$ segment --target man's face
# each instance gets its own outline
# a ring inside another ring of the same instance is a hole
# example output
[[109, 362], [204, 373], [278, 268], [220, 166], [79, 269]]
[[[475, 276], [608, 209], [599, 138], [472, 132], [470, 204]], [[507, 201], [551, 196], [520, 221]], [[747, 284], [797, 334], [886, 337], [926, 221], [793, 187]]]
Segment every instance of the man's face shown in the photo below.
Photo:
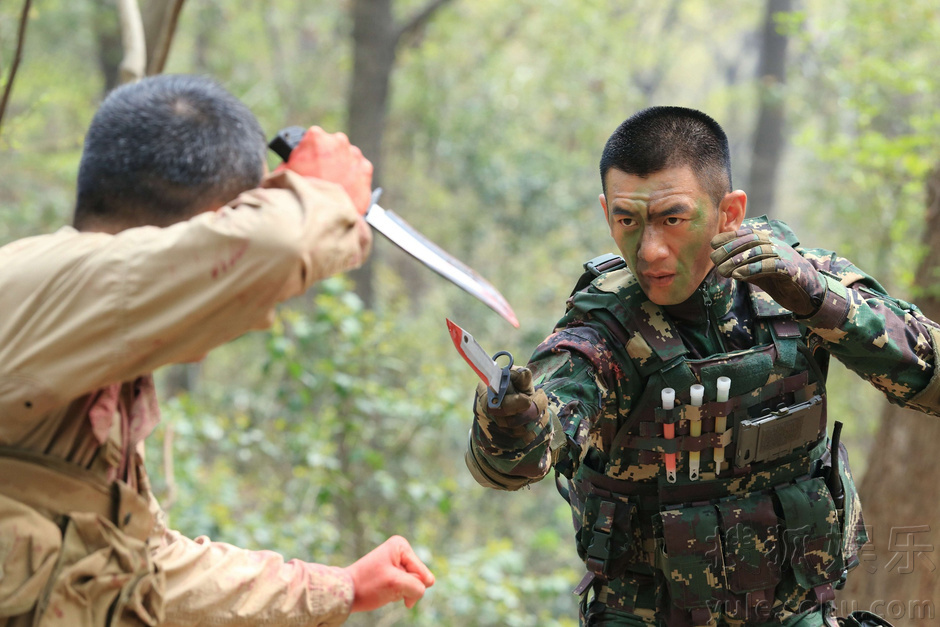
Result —
[[728, 229], [727, 216], [716, 208], [689, 166], [664, 169], [645, 178], [612, 169], [606, 174], [606, 195], [600, 196], [611, 235], [646, 295], [657, 305], [679, 304], [689, 298], [713, 266], [709, 257], [712, 250], [709, 242], [719, 231]]

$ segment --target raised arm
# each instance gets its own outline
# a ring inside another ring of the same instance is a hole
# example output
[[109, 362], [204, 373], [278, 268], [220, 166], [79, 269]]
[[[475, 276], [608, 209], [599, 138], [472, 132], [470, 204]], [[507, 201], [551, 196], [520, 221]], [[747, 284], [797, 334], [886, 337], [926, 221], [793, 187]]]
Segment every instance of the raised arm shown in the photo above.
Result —
[[252, 329], [268, 326], [273, 305], [302, 292], [319, 279], [360, 264], [368, 252], [360, 238], [357, 212], [341, 186], [284, 172], [269, 177], [262, 188], [246, 192], [228, 206], [164, 228], [146, 227], [128, 229], [115, 235], [78, 232], [68, 227], [49, 235], [18, 241], [0, 249], [0, 392], [0, 402], [7, 420], [39, 415], [93, 389], [133, 378], [166, 364], [200, 359], [207, 351]]
[[878, 282], [848, 261], [828, 251], [813, 249], [797, 249], [763, 232], [743, 229], [717, 237], [712, 243], [716, 250], [711, 257], [722, 274], [757, 285], [782, 306], [794, 312], [799, 322], [821, 338], [834, 356], [885, 394], [889, 401], [940, 416], [940, 381], [937, 352], [940, 344], [940, 325], [924, 316], [916, 306], [890, 296]]

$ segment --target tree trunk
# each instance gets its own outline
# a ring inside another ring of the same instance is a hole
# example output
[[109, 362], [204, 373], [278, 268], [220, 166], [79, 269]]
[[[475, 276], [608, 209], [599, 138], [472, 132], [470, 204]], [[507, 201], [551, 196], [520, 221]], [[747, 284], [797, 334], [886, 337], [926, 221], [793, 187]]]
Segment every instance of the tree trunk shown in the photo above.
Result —
[[[351, 142], [358, 147], [374, 166], [373, 187], [382, 186], [382, 145], [387, 114], [392, 71], [394, 67], [396, 50], [400, 42], [424, 26], [436, 10], [451, 0], [430, 0], [401, 25], [393, 19], [393, 0], [354, 0], [352, 4], [354, 61], [348, 104], [347, 132]], [[365, 265], [350, 274], [356, 284], [356, 291], [368, 308], [372, 308], [375, 302], [374, 275], [375, 254]]]
[[391, 73], [394, 63], [397, 34], [392, 15], [392, 0], [353, 0], [353, 29], [354, 59], [353, 74], [349, 96], [347, 129], [351, 142], [358, 146], [375, 167], [374, 179], [376, 186], [381, 185], [381, 148], [385, 125]]
[[154, 75], [162, 73], [174, 35], [179, 15], [185, 0], [149, 0], [141, 9], [145, 35], [147, 58], [146, 75]]
[[[392, 15], [392, 0], [354, 0], [352, 9], [353, 21], [354, 68], [349, 95], [347, 129], [350, 141], [361, 149], [364, 155], [374, 166], [373, 183], [375, 187], [381, 186], [382, 162], [381, 150], [386, 118], [391, 73], [394, 63], [396, 40], [395, 26]], [[375, 300], [373, 260], [351, 274], [356, 286], [356, 291], [367, 308], [373, 308]]]
[[775, 212], [774, 206], [778, 173], [785, 145], [784, 138], [784, 88], [786, 80], [786, 62], [787, 36], [778, 32], [775, 19], [776, 14], [790, 12], [792, 0], [766, 0], [758, 75], [760, 103], [748, 184], [749, 207], [754, 215], [767, 214], [772, 216]]
[[94, 24], [98, 66], [104, 79], [103, 96], [120, 84], [120, 67], [123, 55], [120, 27], [117, 11], [114, 2], [109, 0], [96, 0], [93, 6]]
[[[897, 626], [930, 624], [924, 619], [936, 619], [940, 587], [937, 566], [940, 556], [933, 550], [940, 542], [940, 459], [936, 445], [940, 440], [940, 419], [888, 404], [882, 415], [880, 426], [872, 447], [866, 474], [860, 486], [865, 521], [871, 539], [862, 552], [860, 565], [850, 576], [848, 585], [839, 597], [840, 615], [856, 609], [869, 610], [883, 616]], [[927, 212], [923, 239], [927, 254], [917, 270], [916, 284], [923, 292], [917, 303], [931, 320], [940, 320], [940, 294], [934, 289], [940, 269], [940, 167], [927, 178]]]

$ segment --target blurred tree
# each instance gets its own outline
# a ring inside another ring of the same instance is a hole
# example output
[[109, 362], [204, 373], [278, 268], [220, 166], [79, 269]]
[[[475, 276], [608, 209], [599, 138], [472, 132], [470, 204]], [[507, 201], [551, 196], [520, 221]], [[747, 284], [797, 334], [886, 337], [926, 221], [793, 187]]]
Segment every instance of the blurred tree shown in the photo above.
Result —
[[752, 215], [766, 214], [776, 218], [774, 208], [778, 176], [784, 150], [786, 62], [788, 35], [786, 31], [781, 29], [781, 14], [788, 14], [792, 8], [792, 0], [766, 0], [761, 39], [760, 57], [757, 75], [759, 95], [759, 106], [747, 187], [748, 207]]
[[[919, 624], [922, 619], [935, 619], [937, 615], [936, 601], [940, 598], [940, 560], [934, 548], [940, 545], [940, 530], [935, 523], [940, 517], [940, 456], [936, 456], [936, 442], [940, 441], [940, 422], [936, 417], [885, 404], [860, 491], [863, 500], [865, 521], [870, 537], [859, 567], [840, 596], [845, 610], [854, 607], [866, 609], [881, 603], [880, 614], [885, 615], [897, 626]], [[934, 169], [927, 178], [926, 187], [927, 210], [922, 242], [928, 252], [918, 267], [915, 282], [921, 294], [917, 301], [924, 314], [933, 320], [940, 320], [940, 291], [937, 287], [940, 276], [940, 169]]]
[[[13, 58], [3, 87], [2, 96], [0, 96], [0, 129], [2, 129], [2, 123], [14, 82], [18, 68], [22, 58], [22, 52], [25, 41], [26, 29], [28, 22], [31, 5], [31, 0], [24, 0], [21, 12], [14, 50]], [[0, 70], [4, 69], [1, 63], [0, 65]]]
[[[430, 0], [401, 23], [393, 18], [393, 0], [352, 0], [352, 12], [353, 68], [348, 103], [347, 131], [351, 142], [358, 147], [374, 166], [373, 183], [375, 187], [381, 186], [383, 170], [382, 149], [389, 103], [389, 92], [392, 72], [399, 47], [413, 42], [434, 13], [452, 0]], [[358, 293], [367, 307], [375, 306], [374, 270], [375, 255], [359, 269], [351, 273]]]
[[144, 5], [141, 12], [146, 48], [146, 75], [153, 75], [162, 73], [176, 32], [177, 23], [185, 0], [144, 0]]
[[[884, 0], [856, 0], [843, 6], [820, 2], [807, 8], [800, 41], [803, 99], [796, 100], [805, 126], [799, 142], [814, 152], [809, 168], [825, 174], [811, 177], [808, 196], [822, 210], [808, 214], [817, 230], [810, 230], [818, 244], [839, 251], [875, 275], [894, 295], [913, 300], [934, 320], [940, 315], [936, 290], [938, 228], [935, 166], [940, 160], [936, 139], [940, 129], [936, 108], [940, 87], [935, 70], [940, 58], [931, 43], [940, 35], [934, 2], [914, 0], [902, 8]], [[877, 403], [859, 402], [854, 393], [871, 394], [865, 382], [853, 381], [853, 392], [834, 394], [829, 415], [845, 417], [846, 428], [854, 431], [874, 407], [882, 416], [872, 439], [860, 488], [872, 542], [863, 553], [861, 566], [849, 575], [849, 585], [839, 594], [840, 610], [873, 609], [898, 625], [919, 624], [914, 612], [936, 612], [937, 585], [936, 560], [932, 552], [939, 535], [928, 527], [936, 516], [940, 464], [923, 443], [933, 441], [936, 419], [889, 406], [877, 395]], [[923, 200], [925, 183], [929, 191], [927, 212]]]

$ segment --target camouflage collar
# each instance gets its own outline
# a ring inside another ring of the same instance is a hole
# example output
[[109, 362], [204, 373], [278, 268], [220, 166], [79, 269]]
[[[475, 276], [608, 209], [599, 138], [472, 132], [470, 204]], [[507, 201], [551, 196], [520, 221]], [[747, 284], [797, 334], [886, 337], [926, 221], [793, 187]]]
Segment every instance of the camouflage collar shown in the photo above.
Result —
[[706, 319], [721, 319], [727, 316], [733, 307], [738, 288], [738, 282], [722, 276], [713, 268], [692, 295], [685, 302], [674, 305], [663, 306], [663, 310], [672, 318], [683, 323], [694, 325], [704, 323]]

